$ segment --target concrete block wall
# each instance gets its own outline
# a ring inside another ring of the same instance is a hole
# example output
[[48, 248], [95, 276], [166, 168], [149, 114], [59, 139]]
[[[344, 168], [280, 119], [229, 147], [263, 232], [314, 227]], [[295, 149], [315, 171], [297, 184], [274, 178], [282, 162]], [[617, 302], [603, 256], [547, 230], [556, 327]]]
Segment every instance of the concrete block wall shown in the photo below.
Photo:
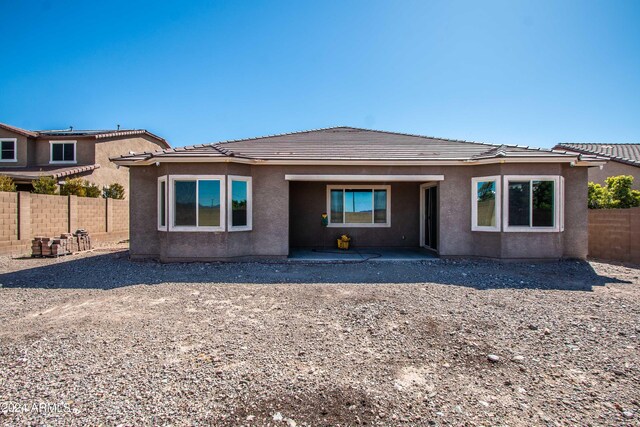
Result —
[[97, 198], [83, 198], [75, 196], [43, 195], [26, 192], [0, 192], [0, 255], [8, 255], [29, 254], [32, 238], [36, 236], [56, 237], [65, 232], [73, 232], [80, 228], [87, 229], [95, 242], [113, 242], [128, 239], [129, 231], [129, 201]]
[[91, 198], [81, 197], [77, 199], [78, 224], [77, 228], [89, 230], [90, 232], [97, 233], [97, 232], [102, 233], [107, 231], [106, 217], [107, 213], [105, 199], [99, 198]]
[[53, 236], [62, 232], [67, 232], [69, 229], [69, 202], [67, 197], [52, 195], [30, 194], [31, 204], [31, 234], [34, 236]]
[[10, 193], [0, 192], [0, 252], [7, 250], [11, 251], [11, 245], [18, 241], [18, 218], [17, 214], [18, 210], [18, 200], [17, 193]]
[[589, 210], [589, 257], [594, 258], [640, 264], [640, 208], [633, 208], [629, 209], [613, 209]]
[[113, 231], [129, 231], [129, 205], [128, 201], [124, 200], [117, 200], [113, 199], [115, 200], [111, 200], [112, 204]]

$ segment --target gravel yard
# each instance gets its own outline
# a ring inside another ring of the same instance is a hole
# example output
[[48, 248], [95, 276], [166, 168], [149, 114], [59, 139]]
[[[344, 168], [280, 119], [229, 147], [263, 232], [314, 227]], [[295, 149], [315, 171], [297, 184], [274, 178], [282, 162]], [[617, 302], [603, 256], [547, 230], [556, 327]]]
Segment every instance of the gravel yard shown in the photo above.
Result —
[[129, 262], [125, 247], [56, 259], [0, 259], [0, 424], [119, 425], [333, 425], [640, 425], [640, 270], [607, 264], [577, 262], [508, 264], [479, 261], [371, 262], [348, 264], [160, 264], [153, 262]]

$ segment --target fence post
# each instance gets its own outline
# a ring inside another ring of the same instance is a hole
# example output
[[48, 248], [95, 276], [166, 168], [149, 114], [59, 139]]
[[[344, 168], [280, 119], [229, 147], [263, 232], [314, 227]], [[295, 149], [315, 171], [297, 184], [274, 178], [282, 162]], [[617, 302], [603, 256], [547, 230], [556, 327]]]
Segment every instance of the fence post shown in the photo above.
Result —
[[77, 196], [73, 195], [68, 195], [68, 233], [74, 233], [78, 228], [78, 203]]
[[109, 233], [113, 231], [114, 220], [113, 215], [113, 199], [109, 198], [105, 198], [106, 204], [106, 232]]
[[31, 239], [31, 196], [29, 192], [21, 191], [17, 193], [17, 197], [18, 233], [17, 237], [19, 241], [20, 240]]

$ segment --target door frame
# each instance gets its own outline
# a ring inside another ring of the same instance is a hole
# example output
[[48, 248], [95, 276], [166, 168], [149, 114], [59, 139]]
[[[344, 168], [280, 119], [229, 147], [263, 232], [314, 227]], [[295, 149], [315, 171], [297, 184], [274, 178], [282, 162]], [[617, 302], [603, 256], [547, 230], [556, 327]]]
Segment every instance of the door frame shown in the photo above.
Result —
[[[429, 188], [438, 186], [438, 182], [428, 182], [420, 185], [419, 193], [420, 207], [420, 225], [419, 229], [420, 235], [420, 247], [428, 249], [438, 251], [426, 245], [425, 240], [425, 222], [426, 218], [425, 205], [425, 190]], [[440, 195], [438, 191], [437, 198], [439, 206], [439, 199]], [[440, 233], [437, 233], [437, 238], [439, 241]], [[436, 246], [439, 247], [439, 245]]]

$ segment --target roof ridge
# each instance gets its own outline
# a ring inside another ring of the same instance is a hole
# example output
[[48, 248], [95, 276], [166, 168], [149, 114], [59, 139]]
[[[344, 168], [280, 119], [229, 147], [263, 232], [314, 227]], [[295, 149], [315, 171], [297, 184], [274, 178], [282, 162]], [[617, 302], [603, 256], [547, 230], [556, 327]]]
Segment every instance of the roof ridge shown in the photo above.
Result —
[[[477, 144], [479, 145], [496, 146], [504, 145], [506, 144], [500, 144], [483, 142], [466, 140], [459, 139], [445, 138], [425, 135], [391, 131], [363, 128], [345, 126], [341, 126], [343, 127], [353, 129], [373, 132], [407, 136], [423, 138], [428, 139], [435, 139], [445, 141], [467, 143]], [[516, 145], [506, 145], [511, 147], [519, 147]]]
[[[207, 145], [224, 144], [236, 142], [250, 141], [254, 140], [285, 136], [314, 132], [342, 128], [350, 128], [345, 126], [334, 126], [332, 127], [320, 128], [282, 133], [265, 135], [261, 136], [246, 138], [219, 141], [203, 144], [201, 145]], [[357, 129], [356, 127], [352, 129]]]
[[254, 137], [220, 141], [209, 143], [209, 145], [218, 144], [224, 144], [238, 142], [250, 141], [275, 137], [294, 135], [343, 128], [364, 131], [406, 136], [453, 142], [466, 143], [488, 146], [497, 147], [503, 146], [511, 148], [523, 148], [531, 150], [544, 151], [552, 152], [552, 149], [526, 146], [515, 144], [503, 144], [483, 142], [459, 139], [446, 138], [401, 132], [381, 130], [348, 126], [334, 126], [328, 127], [298, 131], [260, 136]]

